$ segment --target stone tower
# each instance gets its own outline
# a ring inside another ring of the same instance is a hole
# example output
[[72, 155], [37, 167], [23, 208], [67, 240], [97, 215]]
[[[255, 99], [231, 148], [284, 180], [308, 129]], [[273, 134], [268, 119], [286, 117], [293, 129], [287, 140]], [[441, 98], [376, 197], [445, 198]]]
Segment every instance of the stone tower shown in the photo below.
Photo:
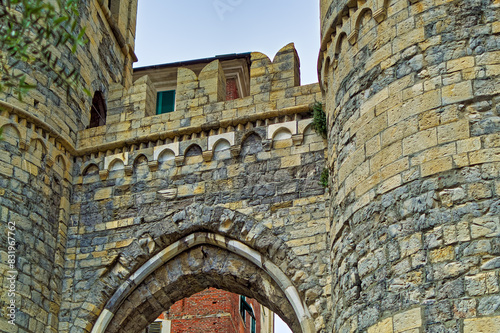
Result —
[[[71, 92], [68, 96], [64, 90], [55, 86], [53, 76], [43, 74], [35, 67], [20, 64], [17, 69], [27, 75], [27, 82], [37, 86], [20, 100], [7, 92], [0, 94], [0, 126], [3, 130], [4, 140], [0, 141], [0, 207], [2, 227], [1, 244], [1, 265], [0, 275], [3, 282], [0, 332], [61, 332], [60, 321], [66, 317], [63, 295], [65, 289], [74, 287], [71, 280], [66, 279], [66, 287], [63, 286], [65, 277], [65, 263], [67, 259], [68, 229], [73, 225], [70, 217], [74, 180], [73, 174], [74, 158], [79, 155], [77, 146], [78, 132], [88, 127], [90, 122], [92, 98], [80, 92]], [[135, 23], [137, 0], [99, 0], [79, 2], [80, 26], [85, 28], [89, 42], [72, 54], [68, 45], [63, 45], [54, 52], [62, 66], [79, 68], [86, 88], [108, 100], [111, 86], [116, 85], [130, 86], [132, 78], [132, 62], [136, 58], [134, 54]], [[6, 308], [12, 304], [15, 311], [15, 325], [7, 323], [11, 309]], [[9, 267], [7, 255], [12, 253], [15, 264]], [[15, 296], [11, 297], [3, 291], [11, 288]], [[15, 242], [14, 249], [6, 247]], [[12, 233], [4, 232], [10, 226]], [[6, 279], [15, 276], [11, 281]]]
[[332, 267], [331, 332], [484, 332], [500, 332], [500, 290], [499, 283], [500, 261], [500, 142], [500, 67], [500, 2], [496, 0], [321, 0], [321, 47], [318, 69], [329, 125], [328, 160], [331, 177], [331, 225], [329, 243]]

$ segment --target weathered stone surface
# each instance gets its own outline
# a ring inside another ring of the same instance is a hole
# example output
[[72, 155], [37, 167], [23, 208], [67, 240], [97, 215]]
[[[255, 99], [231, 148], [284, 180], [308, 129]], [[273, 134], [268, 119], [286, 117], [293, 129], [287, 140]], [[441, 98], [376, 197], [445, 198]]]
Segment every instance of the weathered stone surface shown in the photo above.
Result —
[[[498, 216], [498, 171], [497, 144], [485, 145], [498, 130], [498, 112], [494, 107], [499, 99], [499, 76], [495, 70], [481, 67], [500, 62], [493, 59], [498, 52], [497, 36], [491, 33], [498, 20], [498, 1], [362, 1], [321, 1], [322, 43], [319, 61], [319, 78], [325, 100], [329, 129], [329, 169], [335, 187], [330, 204], [331, 228], [329, 239], [334, 277], [332, 281], [332, 331], [360, 332], [369, 324], [369, 331], [384, 330], [389, 319], [394, 325], [389, 331], [442, 332], [465, 332], [465, 322], [470, 333], [485, 329], [475, 316], [498, 316], [498, 308], [492, 304], [498, 294], [499, 270], [497, 263]], [[398, 328], [395, 319], [414, 309], [422, 314], [418, 326]], [[353, 270], [359, 277], [359, 288], [353, 294], [350, 279]], [[382, 248], [387, 255], [387, 260], [380, 262], [374, 256]], [[379, 314], [376, 323], [367, 315], [375, 306]]]
[[[249, 96], [223, 102], [224, 78], [218, 59], [197, 74], [184, 68], [178, 71], [176, 112], [154, 116], [156, 87], [147, 76], [131, 82], [136, 0], [108, 6], [107, 2], [82, 3], [81, 19], [90, 42], [73, 54], [61, 45], [61, 61], [79, 64], [84, 81], [103, 93], [108, 102], [108, 125], [88, 129], [90, 99], [68, 96], [60, 89], [49, 89], [50, 81], [27, 66], [19, 67], [38, 86], [21, 102], [3, 93], [0, 118], [4, 139], [0, 144], [0, 217], [16, 223], [18, 309], [15, 330], [0, 318], [0, 330], [26, 332], [90, 332], [109, 319], [108, 332], [134, 332], [142, 329], [170, 304], [210, 285], [252, 296], [284, 317], [296, 332], [421, 332], [494, 333], [499, 325], [500, 256], [499, 61], [499, 2], [495, 0], [413, 0], [321, 1], [320, 85], [300, 86], [299, 60], [292, 43], [281, 49], [272, 61], [260, 52], [251, 54]], [[310, 130], [309, 103], [324, 101], [328, 125], [328, 142]], [[330, 175], [328, 192], [318, 183], [325, 164]], [[214, 147], [221, 137], [229, 142], [229, 149], [218, 151]], [[5, 266], [6, 234], [1, 236], [1, 264]], [[199, 245], [198, 232], [210, 232], [212, 238]], [[176, 256], [165, 262], [151, 259], [159, 253]], [[107, 305], [117, 313], [102, 312]], [[252, 257], [242, 257], [251, 248]]]

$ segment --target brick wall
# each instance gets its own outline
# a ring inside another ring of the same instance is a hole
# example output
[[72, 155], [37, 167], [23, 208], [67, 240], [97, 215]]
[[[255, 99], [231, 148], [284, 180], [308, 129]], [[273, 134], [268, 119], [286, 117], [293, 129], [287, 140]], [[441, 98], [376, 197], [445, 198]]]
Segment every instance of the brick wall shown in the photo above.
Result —
[[[250, 315], [246, 313], [246, 324], [244, 323], [239, 311], [240, 295], [222, 290], [213, 288], [209, 288], [186, 298], [182, 299], [171, 306], [165, 319], [171, 320], [171, 328], [173, 333], [208, 333], [212, 332], [223, 333], [250, 333]], [[247, 302], [252, 305], [256, 319], [256, 333], [261, 332], [260, 315], [261, 317], [261, 305], [255, 300], [247, 297]]]
[[237, 83], [236, 79], [232, 78], [226, 80], [226, 100], [233, 100], [239, 98], [239, 94], [238, 90]]

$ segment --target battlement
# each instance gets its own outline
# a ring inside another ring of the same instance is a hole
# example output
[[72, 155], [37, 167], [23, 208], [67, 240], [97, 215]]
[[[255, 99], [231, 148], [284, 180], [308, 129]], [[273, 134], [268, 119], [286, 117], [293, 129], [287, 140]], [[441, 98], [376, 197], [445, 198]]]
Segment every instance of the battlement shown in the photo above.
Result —
[[[311, 121], [309, 116], [310, 106], [321, 98], [318, 84], [299, 86], [300, 80], [299, 58], [292, 43], [279, 50], [272, 62], [263, 53], [251, 53], [249, 96], [227, 101], [225, 99], [226, 80], [219, 60], [215, 60], [206, 65], [197, 76], [193, 70], [179, 67], [177, 74], [175, 112], [153, 115], [156, 102], [156, 88], [147, 75], [140, 77], [129, 90], [116, 85], [111, 89], [107, 125], [80, 131], [77, 150], [83, 155], [94, 156], [89, 161], [96, 157], [116, 156], [127, 166], [125, 155], [141, 148], [150, 148], [148, 161], [157, 161], [162, 148], [170, 149], [181, 166], [185, 151], [195, 142], [202, 150], [205, 161], [209, 161], [221, 139], [230, 145], [233, 154], [237, 154], [239, 136], [236, 132], [253, 127], [266, 126], [268, 130], [263, 140], [271, 142], [275, 133], [284, 128], [288, 130], [295, 143], [299, 144], [304, 130]], [[111, 164], [100, 160], [101, 170], [106, 171]]]

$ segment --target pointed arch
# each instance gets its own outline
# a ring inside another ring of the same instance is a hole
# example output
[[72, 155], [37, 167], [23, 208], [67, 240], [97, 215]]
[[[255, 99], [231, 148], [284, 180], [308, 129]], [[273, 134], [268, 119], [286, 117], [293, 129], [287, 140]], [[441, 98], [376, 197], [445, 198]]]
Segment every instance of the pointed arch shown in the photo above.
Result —
[[198, 156], [202, 154], [202, 149], [198, 144], [194, 143], [187, 147], [184, 153], [184, 156], [187, 157]]
[[81, 174], [85, 177], [86, 176], [97, 174], [99, 173], [99, 168], [97, 164], [95, 163], [90, 163], [86, 165], [83, 166]]
[[134, 167], [135, 167], [140, 164], [143, 164], [145, 162], [147, 164], [149, 160], [145, 154], [141, 153], [135, 158], [133, 163]]
[[158, 160], [161, 164], [162, 163], [169, 161], [173, 161], [175, 158], [175, 152], [171, 149], [167, 148], [160, 152], [158, 156]]
[[338, 34], [336, 38], [334, 43], [335, 47], [335, 51], [334, 52], [336, 57], [338, 58], [339, 54], [342, 52], [342, 48], [344, 44], [347, 44], [347, 35], [345, 31], [342, 31], [342, 32]]
[[213, 150], [214, 152], [218, 152], [230, 149], [231, 145], [229, 141], [228, 140], [224, 138], [221, 138], [215, 142], [213, 146]]
[[292, 137], [292, 133], [289, 128], [285, 127], [280, 127], [274, 132], [272, 137], [273, 141], [276, 141], [289, 139]]
[[60, 154], [56, 156], [55, 161], [56, 165], [62, 170], [60, 171], [66, 171], [68, 162], [67, 164], [65, 157], [63, 156], [65, 155]]
[[240, 155], [242, 156], [255, 154], [261, 152], [263, 149], [262, 142], [262, 138], [258, 133], [254, 131], [250, 131], [244, 135], [242, 142], [241, 147]]
[[[288, 304], [293, 310], [295, 317], [290, 323], [292, 327], [300, 328], [303, 333], [314, 333], [314, 327], [312, 318], [298, 291], [292, 282], [282, 270], [270, 260], [257, 251], [242, 242], [217, 234], [206, 232], [195, 232], [169, 245], [150, 259], [131, 275], [116, 291], [106, 304], [93, 327], [91, 333], [103, 333], [108, 331], [115, 332], [124, 325], [129, 328], [137, 329], [148, 324], [143, 317], [138, 317], [141, 308], [149, 307], [148, 319], [154, 319], [161, 311], [166, 304], [172, 304], [185, 297], [182, 289], [190, 289], [189, 295], [202, 290], [210, 285], [211, 274], [221, 274], [224, 268], [229, 266], [230, 270], [224, 271], [230, 276], [225, 279], [231, 283], [235, 283], [238, 276], [251, 267], [261, 272], [264, 283], [268, 288], [265, 292], [270, 294], [278, 293], [287, 300]], [[229, 265], [211, 265], [212, 269], [208, 271], [204, 266], [205, 259], [194, 263], [190, 273], [181, 272], [171, 273], [173, 269], [168, 269], [170, 261], [181, 260], [193, 250], [202, 247], [199, 251], [214, 259], [221, 258]], [[239, 258], [246, 261], [237, 263], [245, 265], [244, 270], [238, 270], [236, 266], [230, 264]], [[130, 306], [121, 307], [128, 297], [139, 301]], [[162, 283], [169, 287], [184, 286], [184, 288], [169, 288], [171, 295], [165, 294]], [[248, 293], [248, 289], [242, 284], [237, 292]], [[216, 247], [227, 252], [226, 256], [216, 252]], [[263, 297], [259, 295], [251, 295], [261, 302]], [[282, 312], [271, 303], [270, 308], [275, 311]], [[141, 318], [144, 322], [134, 321], [134, 317]], [[277, 285], [277, 289], [272, 291], [272, 284]], [[152, 311], [151, 304], [155, 304], [157, 308]], [[252, 281], [248, 280], [249, 284], [253, 285]], [[264, 300], [263, 304], [269, 306]], [[200, 281], [208, 281], [206, 284]]]
[[111, 161], [109, 165], [109, 169], [110, 171], [114, 171], [123, 170], [125, 167], [123, 160], [117, 158], [112, 161]]
[[21, 134], [17, 127], [13, 124], [6, 124], [1, 127], [0, 128], [2, 135], [5, 141], [12, 145], [17, 146], [19, 145], [20, 137], [21, 139]]
[[91, 128], [106, 125], [107, 108], [105, 100], [104, 95], [101, 91], [96, 91], [93, 97], [90, 112], [90, 121], [89, 128]]
[[364, 21], [365, 16], [369, 14], [371, 18], [373, 17], [373, 13], [371, 9], [368, 7], [364, 7], [366, 8], [363, 8], [356, 13], [357, 15], [355, 19], [355, 26], [358, 31], [360, 31], [362, 27], [363, 19]]

